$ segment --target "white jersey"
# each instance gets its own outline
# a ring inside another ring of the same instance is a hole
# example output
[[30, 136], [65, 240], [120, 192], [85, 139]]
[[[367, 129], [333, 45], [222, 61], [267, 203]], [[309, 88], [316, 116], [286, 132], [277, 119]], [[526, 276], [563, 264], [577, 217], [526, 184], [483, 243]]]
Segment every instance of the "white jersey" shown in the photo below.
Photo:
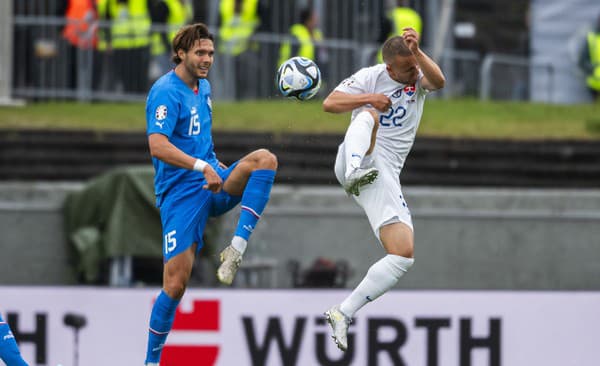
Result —
[[[392, 102], [390, 109], [384, 113], [379, 112], [379, 124], [375, 149], [377, 153], [377, 159], [382, 159], [385, 164], [393, 169], [399, 174], [412, 147], [421, 118], [425, 99], [428, 91], [421, 86], [422, 72], [419, 76], [416, 85], [408, 85], [396, 82], [389, 75], [384, 64], [379, 64], [374, 66], [363, 68], [350, 77], [340, 83], [335, 90], [345, 93], [354, 94], [376, 93], [388, 96]], [[373, 107], [369, 105], [352, 110], [352, 119], [366, 107]]]

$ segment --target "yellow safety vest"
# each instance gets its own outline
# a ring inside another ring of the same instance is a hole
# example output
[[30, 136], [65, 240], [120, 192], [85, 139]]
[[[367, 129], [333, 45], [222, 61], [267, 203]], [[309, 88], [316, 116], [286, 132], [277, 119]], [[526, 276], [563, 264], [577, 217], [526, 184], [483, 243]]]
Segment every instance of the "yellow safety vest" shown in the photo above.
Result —
[[291, 55], [292, 46], [289, 40], [283, 43], [280, 49], [280, 55], [279, 64], [281, 64], [292, 56], [300, 56], [305, 57], [314, 61], [315, 59], [314, 41], [322, 41], [322, 33], [318, 30], [314, 30], [314, 40], [313, 39], [310, 32], [306, 26], [302, 24], [293, 24], [290, 29], [290, 34], [296, 37], [300, 43], [300, 46], [297, 55]]
[[[105, 51], [107, 47], [107, 38], [106, 33], [107, 31], [105, 27], [99, 25], [97, 36], [97, 43], [96, 48], [100, 51]], [[101, 22], [106, 22], [106, 17], [108, 0], [96, 0], [96, 8], [98, 20]]]
[[[388, 13], [388, 18], [392, 21], [393, 25], [393, 31], [388, 35], [388, 39], [389, 38], [395, 35], [401, 35], [403, 28], [410, 27], [416, 30], [420, 37], [422, 30], [422, 21], [420, 16], [414, 9], [405, 7], [400, 7], [392, 10]], [[381, 62], [383, 61], [381, 49], [378, 54], [378, 61]]]
[[[168, 38], [171, 42], [173, 40], [178, 30], [192, 19], [193, 11], [190, 1], [186, 1], [184, 5], [180, 0], [163, 0], [169, 9], [169, 14], [167, 19], [167, 23], [169, 31]], [[152, 37], [152, 49], [151, 51], [152, 55], [161, 55], [167, 52], [166, 48], [163, 41], [161, 32], [153, 32]]]
[[393, 33], [389, 35], [390, 37], [396, 34], [399, 35], [402, 33], [402, 29], [406, 27], [410, 27], [415, 29], [419, 35], [421, 35], [422, 27], [422, 21], [420, 15], [416, 11], [411, 8], [400, 7], [392, 10], [389, 14], [389, 18], [393, 21], [394, 29]]
[[593, 67], [593, 71], [586, 79], [588, 87], [596, 91], [600, 91], [600, 33], [589, 32], [587, 37], [590, 57], [590, 60]]
[[235, 14], [235, 0], [221, 0], [220, 5], [221, 25], [219, 33], [219, 51], [226, 54], [236, 56], [247, 50], [248, 46], [248, 40], [260, 23], [257, 12], [258, 6], [258, 0], [243, 0], [242, 7], [240, 14]]
[[113, 49], [123, 49], [144, 47], [149, 46], [150, 42], [150, 35], [149, 35], [151, 24], [147, 3], [147, 0], [128, 0], [127, 4], [119, 3], [115, 0], [109, 0], [110, 9], [109, 9], [112, 21], [111, 32], [111, 44]]

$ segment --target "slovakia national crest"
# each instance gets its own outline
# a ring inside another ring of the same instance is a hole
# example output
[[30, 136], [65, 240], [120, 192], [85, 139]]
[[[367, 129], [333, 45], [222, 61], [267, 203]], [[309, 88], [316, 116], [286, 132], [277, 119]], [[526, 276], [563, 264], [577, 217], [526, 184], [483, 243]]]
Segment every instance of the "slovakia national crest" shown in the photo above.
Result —
[[403, 90], [406, 95], [410, 97], [411, 97], [415, 94], [416, 90], [416, 89], [415, 85], [408, 85], [410, 86], [406, 86]]

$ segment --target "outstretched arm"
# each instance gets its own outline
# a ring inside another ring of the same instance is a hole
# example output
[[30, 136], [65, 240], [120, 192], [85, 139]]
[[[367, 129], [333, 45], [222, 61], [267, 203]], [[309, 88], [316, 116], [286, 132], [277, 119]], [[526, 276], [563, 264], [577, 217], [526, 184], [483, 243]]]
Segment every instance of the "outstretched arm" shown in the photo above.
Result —
[[443, 88], [445, 84], [445, 78], [439, 66], [426, 54], [419, 48], [419, 40], [417, 32], [412, 28], [404, 28], [402, 36], [406, 44], [414, 55], [419, 66], [424, 76], [420, 84], [426, 89], [431, 91]]
[[369, 104], [379, 111], [384, 112], [388, 110], [391, 105], [391, 100], [386, 96], [382, 94], [349, 94], [334, 90], [326, 98], [323, 102], [323, 108], [325, 112], [336, 113], [341, 113], [351, 111], [355, 109]]

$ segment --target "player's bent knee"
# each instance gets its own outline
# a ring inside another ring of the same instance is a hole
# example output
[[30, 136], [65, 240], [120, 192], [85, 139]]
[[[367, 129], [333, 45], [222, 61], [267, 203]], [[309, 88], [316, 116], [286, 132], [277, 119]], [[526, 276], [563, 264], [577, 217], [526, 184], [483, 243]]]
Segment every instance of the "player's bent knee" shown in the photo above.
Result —
[[378, 122], [379, 116], [379, 115], [377, 111], [373, 109], [368, 109], [367, 111], [371, 116], [373, 120], [374, 124], [374, 128], [377, 129], [378, 125], [377, 120]]
[[276, 170], [278, 166], [278, 163], [276, 155], [266, 149], [259, 149], [258, 151], [257, 149], [258, 157], [258, 164], [257, 168], [261, 169], [265, 169]]

